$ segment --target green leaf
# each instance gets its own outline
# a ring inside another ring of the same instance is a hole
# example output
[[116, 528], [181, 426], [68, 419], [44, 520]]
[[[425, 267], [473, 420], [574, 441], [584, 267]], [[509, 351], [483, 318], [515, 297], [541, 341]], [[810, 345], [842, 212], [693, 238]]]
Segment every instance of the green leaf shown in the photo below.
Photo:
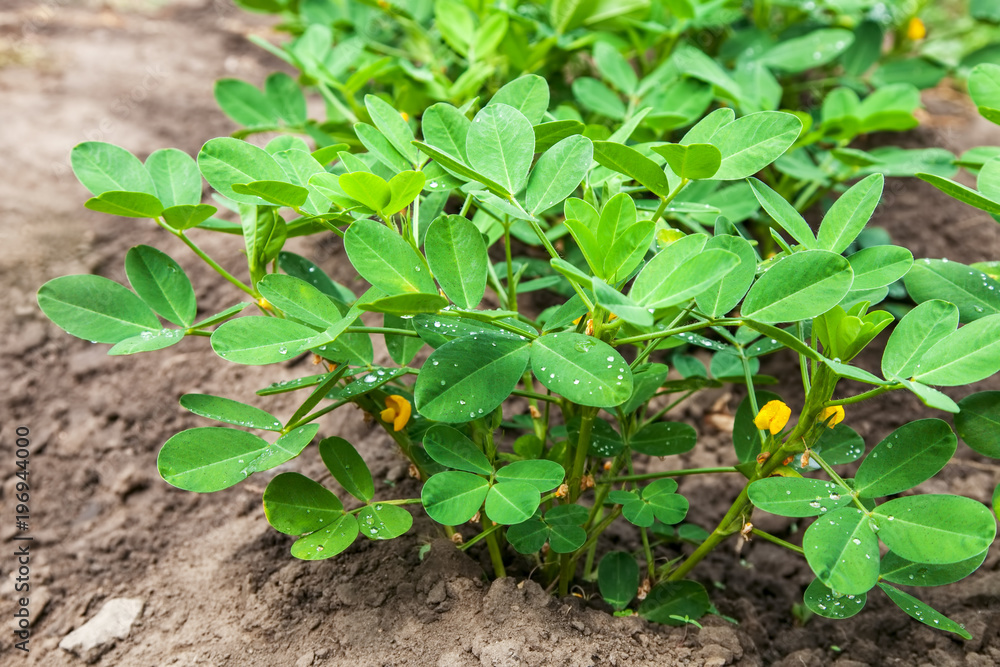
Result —
[[389, 206], [392, 196], [391, 189], [386, 181], [373, 173], [359, 171], [342, 174], [338, 180], [338, 184], [345, 194], [372, 211], [381, 212]]
[[88, 200], [84, 203], [87, 209], [112, 215], [135, 218], [156, 218], [163, 212], [163, 206], [155, 196], [140, 192], [108, 191]]
[[318, 432], [319, 424], [312, 423], [301, 426], [280, 437], [266, 448], [256, 459], [251, 462], [248, 472], [260, 472], [272, 469], [298, 456], [311, 442]]
[[982, 63], [973, 67], [969, 74], [968, 81], [968, 88], [969, 94], [976, 106], [996, 109], [1000, 108], [1000, 65], [992, 63]]
[[470, 520], [480, 509], [490, 489], [488, 481], [481, 477], [465, 472], [449, 471], [432, 475], [423, 486], [421, 500], [429, 517], [440, 524], [453, 526], [462, 524]]
[[1000, 458], [1000, 391], [984, 391], [969, 395], [957, 403], [961, 410], [954, 418], [956, 432], [968, 446], [978, 453], [994, 458]]
[[791, 73], [797, 73], [828, 64], [852, 45], [854, 41], [854, 33], [848, 30], [837, 28], [813, 30], [802, 36], [786, 40], [771, 48], [760, 58], [760, 62], [773, 69]]
[[378, 312], [400, 316], [411, 316], [418, 313], [436, 313], [448, 306], [448, 299], [436, 293], [432, 294], [415, 294], [411, 293], [379, 298], [361, 305], [361, 310], [372, 312]]
[[140, 192], [155, 196], [157, 192], [149, 173], [138, 159], [126, 149], [103, 142], [84, 142], [74, 147], [71, 152], [71, 166], [78, 180], [96, 197], [107, 191]]
[[812, 570], [823, 584], [840, 593], [858, 595], [866, 592], [877, 584], [879, 568], [879, 557], [878, 540], [865, 513], [853, 507], [844, 507], [828, 513], [815, 520], [806, 531], [803, 538], [804, 554]]
[[180, 405], [186, 409], [200, 416], [235, 425], [271, 431], [281, 431], [282, 425], [275, 416], [261, 409], [227, 398], [204, 394], [184, 394], [180, 400]]
[[946, 386], [956, 386], [968, 384], [987, 378], [1000, 371], [1000, 315], [991, 315], [965, 325], [933, 345], [921, 359], [913, 378], [927, 385]]
[[959, 263], [945, 260], [923, 259], [916, 261], [904, 280], [908, 294], [918, 303], [933, 299], [939, 299], [953, 303], [958, 307], [961, 322], [966, 323], [991, 315], [1000, 314], [1000, 283], [981, 272]]
[[898, 498], [880, 505], [873, 511], [873, 517], [879, 527], [879, 538], [898, 556], [914, 562], [936, 564], [956, 563], [980, 554], [990, 546], [996, 534], [996, 519], [986, 506], [972, 499], [953, 495], [925, 494]]
[[474, 119], [468, 133], [466, 147], [470, 166], [498, 184], [510, 195], [518, 193], [524, 186], [534, 153], [534, 137], [530, 122], [516, 109], [505, 104], [495, 104], [482, 109]]
[[573, 81], [572, 86], [573, 97], [587, 110], [605, 116], [614, 120], [621, 121], [625, 119], [626, 111], [625, 105], [616, 93], [601, 82], [591, 77], [579, 77]]
[[685, 453], [693, 449], [697, 441], [697, 434], [694, 428], [687, 424], [680, 422], [661, 422], [648, 423], [630, 438], [630, 448], [640, 453], [658, 457], [674, 455]]
[[423, 189], [426, 182], [426, 177], [422, 172], [410, 171], [404, 171], [395, 175], [388, 183], [391, 194], [391, 199], [381, 212], [385, 215], [392, 215], [400, 212], [412, 203]]
[[44, 284], [38, 291], [37, 298], [41, 310], [51, 321], [71, 335], [84, 339], [102, 343], [116, 343], [130, 337], [161, 331], [161, 325], [153, 311], [135, 294], [120, 284], [103, 277], [88, 275], [75, 275], [56, 278]]
[[231, 428], [213, 427], [202, 427], [183, 431], [173, 436], [162, 446], [157, 459], [157, 467], [162, 478], [171, 485], [185, 490], [203, 493], [216, 491], [230, 487], [244, 480], [249, 475], [248, 466], [267, 448], [268, 443], [258, 436]]
[[598, 583], [601, 594], [604, 599], [614, 610], [619, 611], [625, 608], [636, 597], [638, 590], [639, 567], [633, 555], [629, 553], [618, 551], [608, 552], [601, 560], [598, 569]]
[[670, 185], [663, 170], [654, 162], [635, 149], [616, 142], [604, 141], [597, 141], [593, 143], [594, 149], [594, 158], [599, 164], [638, 182], [655, 194], [661, 197], [669, 196], [671, 190]]
[[288, 316], [324, 330], [337, 324], [344, 320], [341, 312], [329, 296], [304, 280], [291, 275], [269, 274], [258, 283], [257, 287], [263, 297], [272, 305]]
[[153, 181], [157, 198], [166, 208], [184, 205], [196, 206], [200, 204], [202, 196], [202, 180], [196, 162], [185, 152], [172, 148], [155, 150], [146, 158], [145, 167]]
[[366, 108], [374, 124], [396, 150], [414, 166], [418, 165], [418, 152], [411, 142], [415, 139], [413, 133], [409, 126], [397, 110], [380, 98], [374, 95], [366, 95], [364, 99]]
[[288, 274], [310, 284], [321, 292], [344, 304], [349, 304], [355, 301], [355, 296], [350, 290], [334, 281], [318, 266], [306, 258], [291, 252], [283, 251], [278, 256], [278, 267]]
[[1000, 214], [1000, 203], [971, 188], [939, 175], [922, 172], [915, 175], [952, 197], [962, 202], [985, 211], [994, 215]]
[[638, 78], [628, 61], [608, 42], [601, 41], [595, 45], [593, 53], [594, 61], [603, 79], [609, 82], [625, 94], [630, 95], [634, 94], [638, 85]]
[[139, 297], [164, 318], [179, 326], [189, 327], [193, 322], [197, 311], [195, 293], [188, 278], [181, 267], [169, 256], [150, 246], [140, 245], [130, 249], [126, 255], [125, 264], [126, 275]]
[[645, 487], [642, 492], [643, 502], [648, 503], [656, 519], [667, 525], [679, 524], [686, 515], [690, 505], [685, 497], [675, 493], [678, 484], [672, 479], [662, 479], [654, 482]]
[[539, 507], [540, 501], [540, 494], [536, 486], [527, 482], [517, 481], [497, 482], [489, 491], [486, 497], [484, 508], [487, 516], [495, 522], [504, 525], [509, 525], [521, 523], [531, 517]]
[[917, 366], [930, 348], [942, 339], [955, 331], [959, 320], [959, 310], [954, 304], [940, 300], [932, 299], [922, 303], [906, 314], [896, 326], [887, 342], [881, 365], [884, 377], [912, 377], [916, 372]]
[[412, 515], [405, 509], [397, 505], [380, 503], [376, 503], [360, 510], [357, 515], [360, 532], [371, 540], [382, 540], [393, 539], [404, 534], [411, 528], [413, 521]]
[[265, 97], [279, 119], [288, 125], [301, 125], [307, 121], [307, 105], [302, 90], [293, 78], [284, 72], [274, 72], [267, 77], [264, 86]]
[[711, 180], [734, 180], [746, 178], [756, 173], [785, 153], [797, 139], [803, 125], [798, 117], [791, 114], [774, 111], [763, 111], [747, 115], [733, 122], [721, 126], [707, 142], [717, 146], [722, 156], [721, 166]]
[[542, 152], [546, 151], [560, 141], [571, 136], [583, 134], [586, 127], [583, 123], [575, 120], [559, 120], [555, 121], [546, 122], [534, 125], [535, 145], [536, 152]]
[[831, 429], [826, 428], [817, 443], [813, 448], [817, 452], [821, 454], [825, 462], [831, 465], [841, 465], [855, 461], [865, 453], [865, 442], [858, 433], [845, 424], [841, 423]]
[[486, 475], [493, 475], [493, 467], [489, 460], [479, 447], [458, 430], [443, 424], [435, 424], [424, 434], [423, 445], [429, 457], [441, 465], [458, 470]]
[[533, 485], [540, 492], [544, 493], [557, 487], [562, 483], [565, 476], [565, 471], [559, 463], [547, 460], [528, 460], [526, 461], [515, 461], [497, 471], [496, 476], [497, 481], [505, 482], [512, 481], [522, 482]]
[[892, 552], [887, 553], [881, 560], [880, 569], [880, 579], [901, 585], [914, 586], [938, 586], [950, 584], [960, 580], [971, 574], [981, 566], [988, 553], [988, 549], [965, 560], [954, 563], [942, 564], [915, 563], [905, 559]]
[[489, 261], [486, 245], [481, 234], [474, 224], [459, 215], [446, 215], [438, 218], [428, 227], [424, 243], [428, 263], [446, 295], [457, 305], [464, 309], [472, 309], [478, 306], [485, 292]]
[[141, 334], [123, 339], [107, 351], [109, 356], [129, 355], [137, 353], [164, 349], [180, 342], [185, 337], [185, 331], [181, 329], [162, 329], [155, 332], [145, 331]]
[[780, 227], [799, 243], [807, 248], [815, 248], [817, 244], [809, 225], [793, 206], [787, 202], [784, 198], [765, 184], [755, 178], [750, 178], [749, 182], [755, 196], [763, 208]]
[[746, 294], [753, 282], [756, 273], [757, 259], [752, 246], [740, 236], [717, 235], [709, 238], [704, 246], [706, 250], [720, 249], [736, 255], [740, 262], [718, 282], [710, 285], [695, 297], [699, 309], [713, 318], [723, 316], [736, 307]]
[[575, 192], [591, 166], [593, 159], [593, 145], [589, 138], [578, 135], [574, 135], [561, 140], [549, 149], [539, 158], [531, 172], [526, 188], [525, 201], [529, 213], [534, 214], [544, 211], [561, 202]]
[[452, 105], [443, 103], [439, 103], [427, 108], [422, 117], [422, 132], [424, 141], [452, 156], [467, 162], [466, 144], [468, 132], [471, 124], [467, 117]]
[[741, 312], [744, 317], [766, 323], [791, 322], [819, 316], [837, 305], [850, 289], [853, 281], [853, 272], [847, 260], [839, 255], [825, 250], [807, 250], [784, 257], [772, 266], [752, 287], [744, 300]]
[[286, 472], [278, 475], [269, 482], [263, 496], [263, 503], [265, 515], [269, 524], [279, 532], [290, 535], [302, 535], [316, 530], [325, 525], [330, 525], [343, 515], [343, 506], [334, 494], [318, 483], [296, 472]]
[[238, 139], [224, 137], [210, 140], [202, 146], [197, 158], [198, 167], [204, 177], [212, 187], [224, 196], [238, 202], [257, 205], [268, 204], [265, 200], [253, 195], [236, 193], [231, 186], [235, 184], [245, 184], [257, 181], [282, 181], [287, 178], [285, 173], [274, 159], [263, 149]]
[[291, 556], [305, 560], [320, 560], [332, 557], [346, 550], [355, 540], [359, 531], [357, 520], [354, 515], [344, 514], [332, 524], [298, 540], [291, 547]]
[[718, 170], [721, 164], [721, 153], [714, 145], [706, 143], [692, 143], [690, 144], [668, 144], [653, 146], [652, 150], [665, 158], [671, 170], [679, 177], [691, 180], [702, 180], [711, 178]]
[[862, 463], [855, 477], [855, 489], [861, 496], [874, 498], [891, 495], [911, 488], [932, 477], [944, 467], [954, 454], [957, 446], [957, 439], [947, 422], [937, 419], [924, 419], [905, 424], [888, 436], [873, 449]]
[[652, 326], [654, 319], [648, 308], [639, 305], [598, 278], [593, 278], [592, 285], [596, 303], [604, 307], [612, 313], [628, 323], [640, 326]]
[[449, 423], [463, 423], [492, 412], [509, 396], [519, 381], [527, 365], [530, 351], [527, 341], [505, 335], [485, 333], [459, 338], [445, 344], [432, 353], [422, 368], [414, 387], [414, 396], [417, 410], [427, 418]]
[[655, 586], [639, 606], [639, 615], [650, 621], [669, 625], [680, 626], [685, 624], [684, 618], [695, 620], [709, 611], [712, 606], [707, 593], [702, 585], [690, 580], [664, 582]]
[[549, 100], [549, 86], [545, 79], [537, 75], [531, 74], [525, 74], [505, 84], [494, 95], [487, 106], [499, 104], [504, 104], [516, 109], [526, 117], [533, 126], [541, 122], [548, 108]]
[[895, 604], [911, 617], [930, 627], [954, 633], [969, 641], [973, 636], [963, 627], [959, 624], [946, 617], [918, 599], [887, 584], [879, 583], [879, 586]]
[[371, 474], [365, 461], [349, 442], [339, 437], [329, 437], [319, 442], [319, 449], [321, 457], [324, 463], [334, 477], [346, 491], [363, 502], [370, 502], [374, 496], [374, 485]]
[[848, 260], [854, 273], [854, 281], [852, 285], [852, 290], [869, 290], [890, 285], [904, 276], [913, 265], [913, 257], [908, 249], [897, 246], [885, 245], [887, 246], [875, 246], [863, 249], [849, 256]]
[[544, 386], [580, 405], [610, 408], [619, 405], [628, 399], [632, 391], [632, 374], [628, 364], [614, 348], [593, 337], [575, 333], [559, 333], [543, 336], [535, 340], [531, 347], [531, 366], [534, 374]]
[[518, 553], [527, 555], [538, 552], [549, 538], [550, 528], [540, 520], [533, 518], [521, 523], [509, 526], [506, 532], [506, 538]]
[[308, 189], [279, 180], [264, 180], [245, 183], [235, 183], [231, 185], [232, 191], [238, 194], [258, 197], [271, 204], [287, 207], [296, 208], [303, 206], [309, 195]]
[[263, 365], [285, 361], [294, 357], [308, 348], [310, 341], [318, 335], [318, 331], [292, 321], [262, 316], [248, 316], [225, 322], [212, 333], [211, 342], [214, 351], [222, 358], [235, 363], [250, 365]]
[[385, 135], [373, 126], [365, 123], [356, 123], [354, 127], [355, 134], [371, 155], [377, 159], [379, 163], [386, 166], [391, 172], [396, 173], [411, 169], [414, 165], [405, 158], [394, 146]]
[[214, 94], [216, 102], [224, 113], [237, 123], [249, 127], [257, 127], [277, 124], [277, 116], [268, 99], [262, 91], [246, 81], [230, 78], [216, 80], [214, 88]]
[[662, 308], [682, 303], [698, 296], [717, 283], [737, 267], [740, 262], [739, 256], [726, 250], [718, 249], [703, 250], [706, 240], [703, 235], [691, 235], [672, 244], [653, 257], [641, 271], [634, 282], [629, 294], [632, 299], [647, 307]]
[[197, 205], [185, 205], [173, 206], [165, 209], [160, 213], [166, 224], [173, 229], [179, 231], [196, 227], [207, 220], [216, 213], [218, 209], [209, 205], [199, 204]]
[[450, 173], [469, 181], [479, 182], [486, 186], [488, 190], [499, 197], [510, 197], [505, 187], [485, 175], [478, 172], [471, 168], [459, 159], [433, 147], [418, 141], [416, 145], [426, 154], [433, 158], [436, 163]]
[[851, 504], [852, 500], [851, 495], [835, 484], [823, 480], [788, 477], [769, 477], [752, 482], [748, 489], [749, 498], [756, 507], [770, 513], [782, 516], [799, 517], [821, 516], [832, 510]]
[[371, 284], [390, 295], [410, 292], [414, 293], [433, 294], [437, 292], [435, 284], [418, 253], [399, 235], [375, 220], [360, 220], [350, 226], [345, 235], [345, 249], [352, 264], [360, 275]]
[[867, 598], [867, 593], [846, 595], [835, 593], [818, 579], [814, 579], [804, 593], [803, 600], [806, 606], [814, 613], [825, 618], [840, 619], [850, 618], [858, 613], [865, 605]]
[[884, 183], [884, 176], [880, 174], [871, 174], [854, 185], [840, 196], [824, 217], [819, 229], [816, 247], [838, 253], [842, 253], [865, 227], [880, 200]]

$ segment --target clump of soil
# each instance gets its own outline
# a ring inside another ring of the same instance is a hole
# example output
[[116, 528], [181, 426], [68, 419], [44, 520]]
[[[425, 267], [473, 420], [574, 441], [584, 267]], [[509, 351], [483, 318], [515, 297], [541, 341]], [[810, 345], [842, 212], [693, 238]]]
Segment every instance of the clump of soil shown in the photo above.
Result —
[[[176, 404], [181, 393], [201, 392], [241, 398], [273, 381], [306, 373], [303, 359], [281, 367], [238, 367], [218, 359], [201, 339], [187, 340], [166, 352], [108, 358], [106, 348], [68, 337], [43, 318], [33, 300], [38, 285], [58, 275], [94, 272], [125, 283], [122, 260], [129, 245], [151, 244], [179, 259], [198, 290], [199, 315], [217, 312], [240, 298], [179, 244], [148, 224], [90, 213], [81, 207], [86, 195], [67, 169], [71, 145], [87, 139], [117, 142], [141, 156], [168, 145], [194, 153], [205, 140], [234, 130], [212, 101], [213, 79], [231, 75], [258, 83], [280, 64], [243, 39], [248, 32], [267, 33], [266, 23], [216, 0], [189, 0], [158, 9], [137, 1], [122, 11], [80, 0], [46, 13], [29, 0], [13, 0], [0, 11], [0, 80], [3, 159], [0, 163], [0, 238], [8, 317], [0, 320], [7, 380], [0, 437], [10, 442], [16, 425], [31, 427], [32, 638], [27, 656], [13, 648], [13, 634], [0, 634], [0, 659], [38, 665], [74, 665], [81, 661], [56, 645], [114, 597], [140, 598], [146, 605], [129, 638], [108, 647], [97, 665], [162, 665], [591, 665], [992, 665], [1000, 662], [1000, 574], [995, 554], [966, 582], [916, 594], [968, 627], [976, 639], [966, 642], [919, 625], [875, 593], [861, 615], [842, 623], [815, 618], [801, 627], [791, 611], [812, 577], [805, 562], [768, 543], [727, 544], [694, 570], [720, 612], [739, 624], [708, 616], [703, 629], [654, 626], [638, 618], [615, 618], [596, 600], [553, 598], [531, 580], [503, 579], [487, 584], [480, 561], [442, 540], [435, 524], [418, 514], [411, 534], [386, 544], [360, 540], [338, 558], [311, 564], [289, 556], [290, 539], [269, 529], [259, 504], [267, 476], [206, 497], [167, 486], [156, 474], [156, 451], [171, 434], [205, 423]], [[971, 262], [1000, 257], [1000, 225], [918, 181], [893, 179], [874, 221], [917, 255]], [[358, 412], [345, 408], [321, 420], [322, 435], [341, 434], [361, 450], [386, 498], [419, 492], [387, 438], [365, 426]], [[699, 447], [682, 459], [686, 467], [732, 464], [731, 442], [706, 411], [721, 398], [732, 411], [740, 398], [717, 390], [680, 406], [670, 415], [699, 429]], [[963, 447], [957, 460], [920, 490], [957, 492], [986, 502], [1000, 477], [998, 466]], [[898, 425], [930, 412], [910, 396], [895, 393], [850, 410], [848, 420], [871, 446]], [[710, 529], [739, 490], [739, 478], [683, 479], [680, 490], [692, 501], [690, 520]], [[963, 124], [913, 133], [910, 141], [958, 150], [998, 140], [997, 131], [962, 107], [945, 111]], [[349, 279], [337, 242], [297, 238], [290, 249], [312, 257], [338, 279]], [[225, 266], [241, 266], [238, 242], [207, 234], [197, 240]], [[794, 541], [803, 528], [786, 519], [757, 515], [759, 526]], [[335, 486], [316, 456], [306, 454], [287, 466]], [[768, 360], [765, 372], [796, 379], [794, 358], [780, 354]], [[635, 535], [624, 529], [609, 535], [618, 548], [634, 548]], [[3, 521], [0, 538], [10, 551], [17, 528]], [[282, 415], [293, 405], [278, 396], [265, 405]], [[3, 499], [10, 501], [15, 478], [3, 479]], [[13, 586], [5, 585], [0, 593], [12, 605]], [[877, 368], [877, 349], [861, 362]], [[4, 557], [0, 569], [7, 576], [14, 561]], [[650, 460], [649, 470], [677, 464]]]

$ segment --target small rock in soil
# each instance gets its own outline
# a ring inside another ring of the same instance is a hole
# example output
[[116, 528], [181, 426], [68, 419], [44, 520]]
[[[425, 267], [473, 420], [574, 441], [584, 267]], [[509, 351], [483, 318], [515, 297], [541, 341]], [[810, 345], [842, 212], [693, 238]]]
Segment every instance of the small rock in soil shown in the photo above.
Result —
[[295, 663], [295, 667], [311, 667], [314, 661], [315, 655], [313, 651], [308, 651], [308, 652], [300, 656]]
[[115, 598], [107, 601], [98, 613], [82, 626], [71, 632], [59, 643], [59, 647], [76, 655], [89, 663], [95, 662], [104, 653], [113, 647], [116, 639], [124, 639], [128, 636], [132, 626], [142, 611], [144, 604], [143, 600], [131, 598]]

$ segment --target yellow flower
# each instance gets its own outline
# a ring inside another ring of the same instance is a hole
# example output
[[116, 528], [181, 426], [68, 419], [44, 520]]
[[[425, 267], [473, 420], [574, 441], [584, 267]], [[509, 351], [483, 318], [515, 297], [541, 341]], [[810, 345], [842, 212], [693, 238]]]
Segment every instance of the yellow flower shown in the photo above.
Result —
[[924, 39], [927, 33], [925, 25], [922, 20], [916, 17], [912, 17], [907, 26], [907, 36], [910, 40], [917, 41]]
[[393, 430], [397, 432], [403, 429], [409, 421], [412, 411], [411, 404], [405, 399], [397, 395], [388, 395], [386, 398], [386, 409], [381, 411], [380, 416], [382, 420], [393, 424]]
[[829, 428], [833, 428], [845, 419], [845, 411], [843, 406], [838, 405], [836, 406], [830, 406], [823, 409], [818, 418], [819, 422], [825, 422]]
[[789, 407], [781, 401], [775, 400], [769, 402], [762, 407], [754, 420], [755, 426], [761, 430], [769, 430], [772, 435], [780, 432], [786, 425], [791, 415], [791, 411]]

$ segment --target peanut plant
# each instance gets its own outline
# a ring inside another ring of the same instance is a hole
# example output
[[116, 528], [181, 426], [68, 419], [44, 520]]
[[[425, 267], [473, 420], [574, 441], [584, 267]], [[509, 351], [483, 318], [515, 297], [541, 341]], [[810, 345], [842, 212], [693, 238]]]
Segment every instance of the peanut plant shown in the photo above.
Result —
[[[305, 560], [331, 559], [359, 539], [395, 539], [412, 530], [414, 504], [466, 550], [484, 542], [497, 578], [516, 557], [537, 566], [534, 576], [565, 595], [576, 582], [594, 582], [614, 610], [677, 626], [713, 610], [708, 592], [689, 576], [705, 556], [728, 539], [764, 539], [805, 560], [816, 577], [803, 596], [810, 611], [829, 618], [852, 617], [876, 588], [921, 623], [968, 638], [966, 630], [899, 587], [951, 584], [977, 570], [996, 535], [995, 513], [975, 499], [910, 491], [946, 466], [962, 440], [978, 452], [1000, 458], [1000, 392], [971, 393], [957, 403], [937, 387], [963, 387], [1000, 372], [1000, 289], [987, 273], [942, 259], [918, 259], [902, 246], [852, 247], [880, 202], [883, 174], [858, 175], [812, 229], [785, 194], [755, 177], [794, 150], [806, 130], [799, 115], [769, 109], [738, 116], [730, 107], [710, 111], [674, 142], [631, 142], [635, 125], [627, 122], [601, 140], [584, 136], [581, 122], [551, 133], [549, 86], [540, 76], [524, 76], [502, 87], [487, 104], [436, 102], [416, 117], [373, 95], [363, 101], [371, 122], [355, 129], [367, 153], [329, 144], [313, 150], [300, 138], [282, 134], [262, 148], [237, 138], [212, 138], [194, 159], [177, 149], [157, 150], [143, 162], [123, 148], [96, 142], [81, 143], [71, 154], [75, 174], [92, 195], [87, 209], [151, 221], [182, 242], [236, 289], [242, 301], [199, 320], [194, 288], [178, 262], [149, 245], [129, 249], [124, 265], [131, 288], [92, 274], [57, 278], [39, 288], [38, 305], [53, 322], [76, 337], [109, 345], [112, 356], [167, 349], [189, 335], [206, 337], [217, 356], [231, 364], [274, 365], [275, 383], [256, 392], [262, 397], [293, 392], [302, 398], [292, 414], [280, 416], [229, 397], [185, 393], [180, 405], [216, 424], [182, 431], [162, 444], [157, 467], [167, 483], [192, 492], [217, 492], [259, 474], [268, 479], [263, 510], [272, 528], [294, 537], [290, 554]], [[702, 389], [738, 383], [747, 395], [734, 416], [732, 467], [685, 469], [679, 457], [699, 444], [692, 425], [667, 419], [671, 408]], [[422, 485], [419, 497], [392, 497], [392, 489], [376, 484], [361, 453], [336, 433], [321, 433], [320, 417], [355, 405], [383, 429]], [[912, 420], [873, 446], [850, 427], [852, 405], [894, 391], [910, 391], [945, 418]], [[745, 479], [744, 487], [711, 531], [684, 521], [690, 505], [681, 484], [689, 475], [727, 475]], [[332, 233], [366, 289], [358, 295], [305, 257], [283, 250], [288, 237]], [[802, 394], [781, 397], [762, 388], [776, 380], [760, 373], [762, 356], [796, 354]], [[748, 228], [705, 199], [706, 193], [745, 187], [763, 224]], [[242, 238], [247, 266], [223, 268], [196, 243], [211, 232]], [[811, 520], [799, 546], [753, 526], [755, 511]], [[635, 552], [602, 552], [601, 536], [613, 522], [628, 522], [639, 533]], [[294, 457], [318, 455], [344, 494], [285, 467]], [[918, 305], [900, 319], [875, 308], [901, 279]], [[878, 369], [851, 362], [893, 323]], [[312, 356], [321, 372], [290, 377], [289, 360]], [[669, 470], [649, 469], [650, 456], [673, 461]], [[376, 359], [373, 337], [383, 340], [389, 357]], [[202, 203], [203, 178], [213, 188], [212, 204]], [[540, 310], [535, 291], [553, 305]]]

